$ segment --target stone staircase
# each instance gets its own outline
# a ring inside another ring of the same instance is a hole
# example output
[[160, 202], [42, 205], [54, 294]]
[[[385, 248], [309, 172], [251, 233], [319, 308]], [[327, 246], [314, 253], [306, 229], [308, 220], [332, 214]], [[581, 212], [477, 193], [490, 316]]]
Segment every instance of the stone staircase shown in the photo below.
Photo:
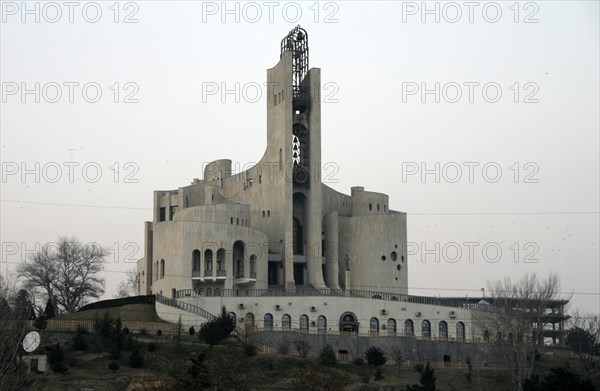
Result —
[[[179, 310], [184, 313], [193, 314], [200, 318], [195, 323], [199, 324], [215, 319], [216, 317], [215, 315], [195, 305], [188, 303], [182, 301], [177, 299], [169, 298], [159, 294], [156, 294], [156, 302], [169, 307]], [[157, 308], [157, 312], [160, 317], [167, 321], [172, 322], [173, 320], [163, 313]]]
[[[177, 299], [169, 298], [159, 294], [156, 294], [156, 302], [169, 307], [193, 314], [199, 317], [197, 324], [206, 323], [204, 322], [210, 321], [216, 318], [215, 315], [195, 305], [178, 300]], [[236, 327], [233, 333], [236, 337], [244, 342], [247, 342], [247, 338], [245, 330], [236, 325]], [[162, 318], [168, 321], [172, 321], [172, 320]]]

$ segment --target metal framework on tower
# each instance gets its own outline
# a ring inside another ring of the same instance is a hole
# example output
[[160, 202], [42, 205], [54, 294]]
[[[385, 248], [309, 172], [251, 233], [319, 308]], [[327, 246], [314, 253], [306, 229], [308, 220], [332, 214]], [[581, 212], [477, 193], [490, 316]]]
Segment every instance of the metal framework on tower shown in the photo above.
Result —
[[291, 51], [293, 59], [293, 82], [292, 86], [294, 99], [302, 99], [305, 94], [301, 87], [302, 82], [309, 69], [309, 59], [308, 36], [307, 32], [298, 25], [288, 33], [288, 35], [281, 40], [281, 50], [280, 59], [286, 51]]

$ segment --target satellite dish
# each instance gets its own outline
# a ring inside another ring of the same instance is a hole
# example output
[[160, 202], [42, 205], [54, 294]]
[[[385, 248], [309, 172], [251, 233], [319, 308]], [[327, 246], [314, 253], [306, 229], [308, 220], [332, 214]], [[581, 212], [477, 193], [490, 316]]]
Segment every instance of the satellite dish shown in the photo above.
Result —
[[39, 346], [41, 341], [41, 337], [39, 333], [36, 331], [32, 331], [28, 333], [27, 333], [25, 337], [23, 339], [22, 345], [25, 352], [30, 353], [36, 350]]

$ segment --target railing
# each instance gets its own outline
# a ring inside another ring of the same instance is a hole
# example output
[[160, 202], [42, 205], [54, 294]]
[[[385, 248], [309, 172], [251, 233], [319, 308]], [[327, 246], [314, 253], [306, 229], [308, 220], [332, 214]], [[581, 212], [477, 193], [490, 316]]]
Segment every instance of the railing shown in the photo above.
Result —
[[[221, 289], [218, 296], [225, 297], [288, 297], [311, 296], [350, 297], [376, 299], [409, 303], [432, 305], [473, 310], [488, 311], [492, 310], [493, 306], [488, 305], [471, 303], [465, 300], [438, 298], [434, 297], [416, 296], [385, 292], [355, 290], [300, 288], [294, 290], [278, 289], [241, 289]], [[190, 289], [177, 291], [177, 297], [195, 297], [204, 295], [197, 291]]]
[[[184, 302], [180, 301], [176, 299], [168, 298], [160, 294], [156, 294], [156, 301], [162, 304], [183, 310], [189, 312], [193, 313], [202, 317], [210, 321], [211, 320], [216, 319], [214, 315], [197, 306]], [[177, 293], [177, 297], [180, 297], [178, 291]]]
[[[49, 331], [55, 330], [66, 331], [73, 331], [80, 327], [82, 327], [88, 330], [93, 330], [95, 321], [93, 320], [72, 320], [48, 319], [45, 329]], [[177, 324], [162, 322], [126, 321], [122, 321], [122, 327], [127, 328], [131, 331], [155, 331], [159, 330], [177, 332]], [[34, 321], [28, 320], [25, 324], [26, 328], [30, 329], [34, 329]], [[13, 321], [0, 321], [0, 328], [4, 324], [8, 324]]]
[[286, 332], [300, 334], [331, 336], [358, 337], [378, 338], [381, 337], [401, 337], [424, 341], [447, 342], [473, 343], [484, 344], [492, 344], [493, 342], [480, 339], [472, 340], [474, 339], [456, 338], [452, 337], [418, 336], [413, 333], [380, 331], [381, 332], [375, 332], [371, 331], [367, 332], [338, 331], [329, 329], [325, 330], [319, 330], [315, 328], [304, 329], [287, 327], [247, 327], [246, 332], [249, 335], [257, 333]]
[[[173, 299], [165, 297], [157, 293], [156, 297], [156, 301], [163, 304], [189, 312], [193, 313], [202, 317], [210, 321], [216, 318], [214, 315], [197, 306], [193, 305]], [[243, 329], [236, 325], [233, 332], [235, 336], [243, 342], [247, 343], [248, 337], [246, 330]], [[176, 323], [174, 326], [177, 327]]]

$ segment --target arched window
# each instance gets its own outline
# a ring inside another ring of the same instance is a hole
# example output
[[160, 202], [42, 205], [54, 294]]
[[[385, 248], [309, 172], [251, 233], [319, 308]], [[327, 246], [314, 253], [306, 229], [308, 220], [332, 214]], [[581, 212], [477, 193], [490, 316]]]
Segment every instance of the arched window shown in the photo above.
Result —
[[218, 271], [222, 271], [225, 270], [225, 249], [222, 248], [218, 250], [216, 255], [217, 261], [217, 269]]
[[448, 326], [447, 322], [443, 321], [440, 321], [439, 324], [439, 337], [444, 339], [448, 337]]
[[291, 328], [291, 319], [290, 315], [286, 314], [285, 313], [282, 317], [282, 328]]
[[267, 328], [272, 328], [273, 326], [273, 316], [269, 313], [268, 313], [264, 315], [264, 327]]
[[207, 249], [204, 254], [205, 266], [205, 271], [207, 272], [211, 272], [212, 270], [213, 256], [213, 252], [211, 251], [213, 250]]
[[317, 324], [317, 330], [320, 332], [325, 332], [327, 329], [327, 321], [325, 316], [321, 315], [318, 317]]
[[214, 296], [220, 296], [220, 287], [219, 289], [218, 287], [214, 289]]
[[245, 251], [245, 247], [244, 242], [238, 240], [234, 243], [233, 248], [233, 262], [234, 274], [235, 278], [244, 278], [244, 267]]
[[350, 312], [345, 312], [340, 318], [340, 328], [339, 330], [343, 332], [358, 332], [359, 330], [359, 323], [358, 323], [356, 315]]
[[377, 318], [374, 317], [370, 319], [370, 327], [369, 332], [374, 333], [378, 333], [379, 331], [379, 322]]
[[427, 320], [423, 320], [421, 327], [422, 329], [422, 337], [431, 337], [431, 326], [429, 321]]
[[192, 268], [193, 272], [199, 272], [200, 270], [200, 263], [201, 255], [199, 250], [195, 249], [192, 253]]
[[483, 336], [484, 341], [489, 342], [490, 338], [490, 334], [488, 330], [485, 330]]
[[413, 335], [414, 333], [414, 325], [412, 320], [410, 319], [409, 319], [404, 322], [404, 333], [406, 334]]
[[300, 330], [308, 330], [309, 324], [309, 319], [307, 315], [301, 315], [299, 321]]
[[163, 259], [161, 259], [160, 264], [160, 278], [164, 278], [165, 276], [165, 260]]
[[465, 326], [463, 322], [458, 322], [456, 325], [456, 336], [457, 340], [462, 341], [466, 340], [465, 339]]
[[396, 322], [395, 319], [391, 318], [387, 320], [387, 327], [388, 333], [390, 333], [395, 334], [397, 330], [396, 326]]
[[250, 265], [250, 277], [252, 278], [256, 278], [256, 268], [257, 256], [253, 254], [254, 255], [251, 255], [249, 259]]
[[249, 312], [250, 313], [246, 313], [244, 320], [245, 327], [246, 329], [255, 327], [254, 326], [254, 317], [253, 313]]
[[212, 296], [212, 287], [211, 289], [210, 287], [206, 289], [206, 296]]
[[235, 318], [237, 318], [235, 313], [233, 312], [229, 312], [228, 315], [233, 321], [234, 323], [238, 320]]

